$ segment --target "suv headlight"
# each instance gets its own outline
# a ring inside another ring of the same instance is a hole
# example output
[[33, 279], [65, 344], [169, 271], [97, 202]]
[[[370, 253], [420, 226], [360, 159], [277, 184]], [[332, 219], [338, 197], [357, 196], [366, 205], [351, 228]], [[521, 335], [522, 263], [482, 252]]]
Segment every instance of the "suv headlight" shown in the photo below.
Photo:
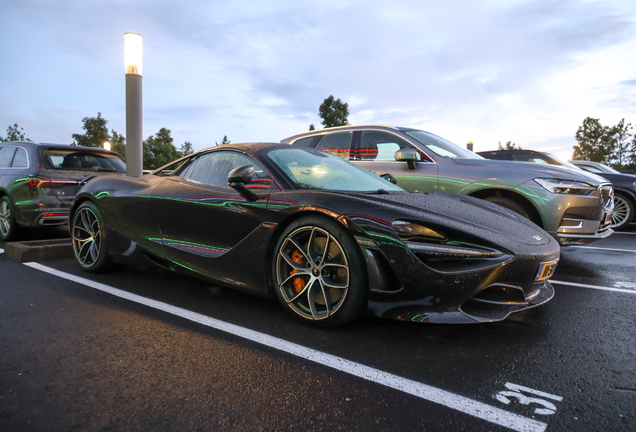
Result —
[[569, 180], [537, 178], [533, 180], [550, 192], [560, 194], [564, 194], [586, 196], [591, 194], [598, 189], [584, 182]]

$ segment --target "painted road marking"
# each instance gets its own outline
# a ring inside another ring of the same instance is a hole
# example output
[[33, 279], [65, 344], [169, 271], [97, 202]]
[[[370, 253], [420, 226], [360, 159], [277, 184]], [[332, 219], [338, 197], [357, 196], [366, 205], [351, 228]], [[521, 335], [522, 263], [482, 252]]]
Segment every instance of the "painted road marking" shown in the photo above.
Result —
[[636, 250], [623, 249], [605, 248], [596, 247], [584, 246], [579, 246], [576, 245], [572, 246], [567, 246], [570, 247], [584, 249], [588, 249], [601, 250], [608, 251], [625, 252], [629, 252], [636, 253]]
[[4, 249], [0, 248], [0, 254], [4, 253]]
[[616, 232], [616, 231], [611, 235], [636, 235], [636, 232]]
[[496, 396], [497, 400], [507, 405], [512, 401], [508, 398], [515, 398], [520, 404], [525, 405], [537, 404], [543, 406], [543, 408], [535, 408], [534, 414], [541, 415], [552, 415], [556, 413], [557, 409], [554, 404], [544, 399], [529, 397], [522, 393], [527, 393], [560, 402], [564, 399], [560, 396], [551, 394], [538, 390], [511, 383], [507, 382], [504, 386], [510, 391], [500, 391]]
[[[564, 285], [568, 285], [578, 287], [593, 289], [609, 291], [627, 293], [632, 294], [636, 294], [636, 290], [623, 289], [610, 287], [606, 287], [593, 285], [584, 284], [568, 282], [552, 280], [549, 281], [552, 283]], [[619, 285], [624, 286], [625, 282], [618, 282], [615, 284]]]
[[30, 261], [24, 265], [107, 293], [131, 301], [237, 336], [319, 364], [420, 398], [513, 430], [523, 432], [544, 432], [547, 424], [482, 403], [453, 393], [382, 371], [338, 357], [318, 351], [271, 336], [222, 321], [165, 303], [150, 299], [96, 282], [56, 270]]

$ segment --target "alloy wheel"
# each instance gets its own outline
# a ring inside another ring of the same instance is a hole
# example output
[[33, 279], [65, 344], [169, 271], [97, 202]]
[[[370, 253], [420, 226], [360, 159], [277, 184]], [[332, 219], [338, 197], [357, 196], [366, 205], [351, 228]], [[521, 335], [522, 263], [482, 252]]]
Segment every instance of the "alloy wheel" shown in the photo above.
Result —
[[631, 214], [631, 210], [628, 202], [623, 198], [615, 194], [614, 199], [615, 206], [614, 207], [614, 212], [612, 216], [612, 223], [610, 227], [613, 228], [621, 226], [624, 222], [630, 218]]
[[3, 238], [9, 235], [11, 228], [11, 209], [8, 202], [4, 200], [0, 202], [0, 233]]
[[95, 265], [100, 255], [102, 244], [101, 232], [98, 218], [91, 208], [87, 207], [83, 207], [78, 210], [73, 219], [72, 232], [72, 239], [73, 249], [78, 262], [82, 266], [88, 268]]
[[282, 298], [291, 309], [302, 318], [314, 321], [326, 319], [336, 314], [344, 302], [349, 290], [350, 278], [350, 269], [344, 249], [333, 235], [321, 228], [314, 226], [304, 226], [290, 233], [282, 243], [278, 251], [276, 266], [277, 285]]

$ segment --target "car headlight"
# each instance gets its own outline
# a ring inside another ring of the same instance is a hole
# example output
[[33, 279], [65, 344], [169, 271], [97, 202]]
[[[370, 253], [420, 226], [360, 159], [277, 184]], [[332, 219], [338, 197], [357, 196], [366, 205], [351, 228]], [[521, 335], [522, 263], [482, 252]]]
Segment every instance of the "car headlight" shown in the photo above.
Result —
[[415, 240], [413, 241], [421, 240], [428, 241], [432, 240], [437, 241], [443, 241], [447, 239], [445, 235], [427, 227], [415, 223], [397, 220], [392, 223], [392, 227], [401, 239], [406, 240]]
[[552, 179], [537, 178], [533, 180], [547, 190], [553, 193], [562, 194], [586, 196], [591, 194], [598, 189], [588, 184], [583, 182], [570, 180]]

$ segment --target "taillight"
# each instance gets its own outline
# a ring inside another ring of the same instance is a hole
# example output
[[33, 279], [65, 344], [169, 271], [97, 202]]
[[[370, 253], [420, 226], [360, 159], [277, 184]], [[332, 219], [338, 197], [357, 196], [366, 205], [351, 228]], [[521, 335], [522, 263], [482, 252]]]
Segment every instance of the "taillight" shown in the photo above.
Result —
[[61, 187], [65, 185], [72, 184], [77, 184], [78, 182], [72, 179], [58, 178], [52, 178], [45, 176], [30, 176], [28, 180], [29, 185], [33, 187], [40, 188], [56, 188]]

